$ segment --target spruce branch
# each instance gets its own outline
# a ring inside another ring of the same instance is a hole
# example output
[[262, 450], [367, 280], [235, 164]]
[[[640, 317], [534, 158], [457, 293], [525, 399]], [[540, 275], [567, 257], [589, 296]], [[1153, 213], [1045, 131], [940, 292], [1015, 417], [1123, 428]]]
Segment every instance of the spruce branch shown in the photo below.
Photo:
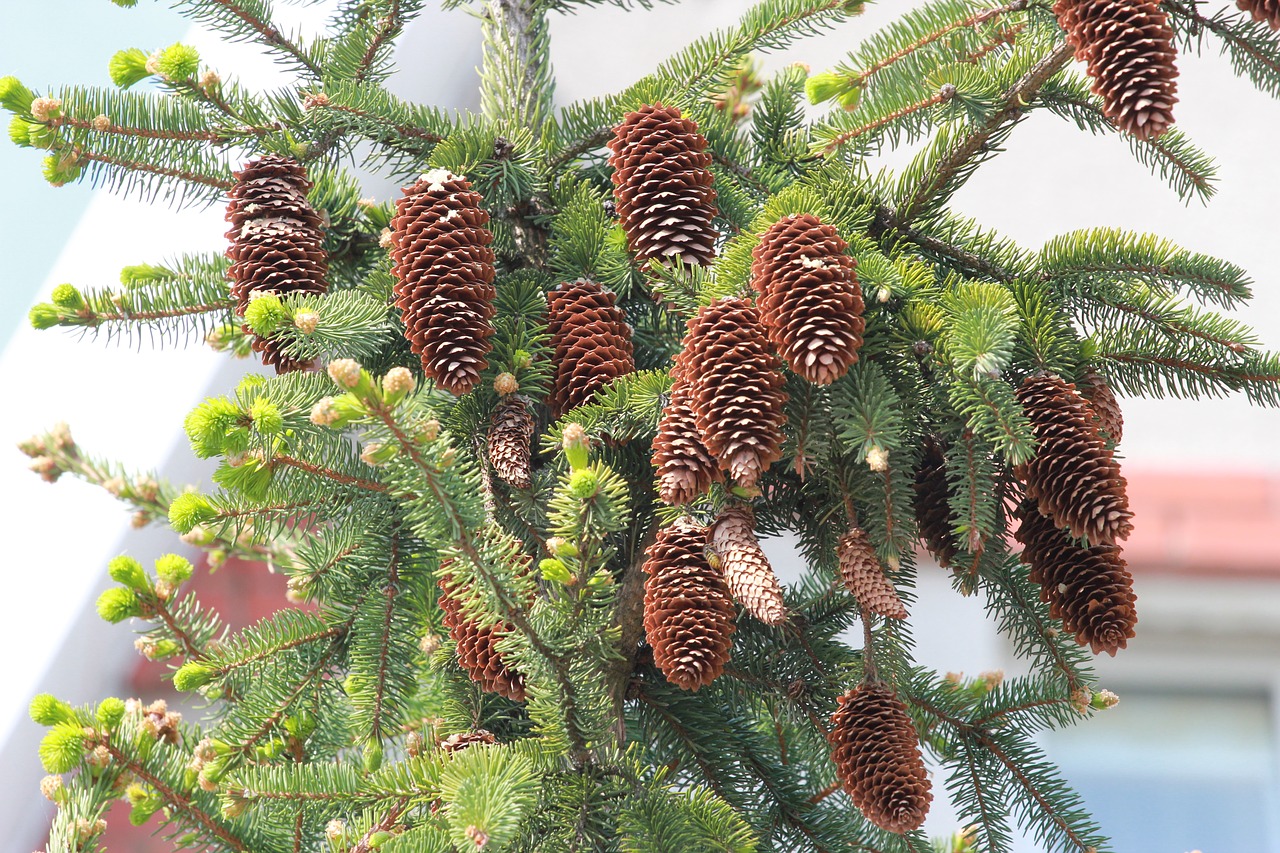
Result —
[[820, 148], [818, 154], [822, 156], [829, 156], [843, 146], [866, 135], [903, 119], [951, 100], [956, 94], [955, 86], [944, 88], [925, 98], [897, 109], [859, 126], [837, 134]]

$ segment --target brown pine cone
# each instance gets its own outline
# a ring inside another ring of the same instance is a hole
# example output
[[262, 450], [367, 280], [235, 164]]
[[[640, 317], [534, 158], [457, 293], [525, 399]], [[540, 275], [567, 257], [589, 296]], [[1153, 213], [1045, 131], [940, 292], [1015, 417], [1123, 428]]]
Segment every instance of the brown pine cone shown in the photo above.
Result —
[[893, 584], [886, 575], [874, 547], [863, 530], [852, 526], [840, 539], [837, 551], [841, 577], [847, 589], [853, 594], [864, 613], [874, 613], [888, 618], [899, 619], [907, 618], [907, 611]]
[[487, 450], [490, 463], [500, 478], [518, 489], [531, 489], [531, 440], [535, 430], [534, 419], [524, 398], [511, 393], [503, 398], [494, 409], [487, 441]]
[[481, 198], [466, 179], [436, 168], [402, 191], [405, 195], [396, 202], [396, 215], [391, 221], [394, 303], [401, 312], [406, 337], [413, 352], [421, 357], [423, 370], [437, 385], [458, 396], [468, 393], [477, 383], [491, 347], [495, 268], [488, 214], [481, 206]]
[[1123, 415], [1119, 404], [1112, 390], [1104, 377], [1090, 366], [1082, 372], [1077, 389], [1089, 404], [1100, 428], [1114, 444], [1120, 444], [1123, 436]]
[[1164, 133], [1174, 122], [1172, 109], [1176, 101], [1177, 54], [1173, 31], [1158, 0], [1056, 0], [1054, 10], [1078, 61], [1087, 62], [1087, 72], [1093, 80], [1093, 91], [1104, 99], [1103, 112], [1121, 129], [1138, 138], [1153, 139]]
[[828, 737], [838, 776], [853, 802], [872, 823], [888, 832], [901, 833], [919, 828], [924, 821], [932, 800], [931, 788], [919, 746], [918, 736], [904, 704], [885, 686], [864, 684], [838, 697], [839, 706], [832, 716], [832, 727]]
[[949, 487], [946, 476], [944, 451], [940, 443], [932, 437], [926, 437], [924, 444], [925, 453], [915, 473], [913, 506], [919, 534], [928, 549], [943, 568], [950, 567], [958, 552], [954, 540], [950, 518]]
[[553, 416], [557, 418], [592, 399], [596, 392], [619, 376], [635, 371], [631, 328], [612, 293], [589, 279], [559, 284], [549, 295], [548, 330], [554, 355], [555, 375], [551, 400]]
[[437, 599], [443, 612], [443, 621], [456, 645], [456, 651], [460, 665], [483, 690], [503, 696], [514, 701], [523, 701], [525, 697], [525, 675], [507, 665], [496, 647], [497, 642], [514, 628], [503, 621], [487, 627], [481, 627], [463, 612], [461, 604], [457, 599], [457, 589], [452, 574], [443, 574], [438, 582], [441, 593]]
[[[237, 313], [243, 316], [253, 293], [274, 293], [282, 296], [326, 293], [328, 260], [324, 247], [323, 218], [309, 203], [306, 196], [311, 187], [304, 168], [292, 158], [271, 154], [248, 162], [242, 170], [233, 174], [237, 182], [230, 191], [226, 217], [231, 226], [226, 235], [231, 242], [226, 254], [231, 263], [228, 273]], [[262, 356], [263, 363], [282, 373], [306, 368], [310, 363], [291, 358], [284, 353], [278, 339], [253, 336], [251, 347]]]
[[717, 232], [712, 223], [717, 212], [707, 143], [692, 120], [681, 117], [680, 110], [656, 104], [627, 114], [608, 143], [616, 209], [630, 247], [640, 262], [656, 259], [667, 265], [679, 257], [685, 265], [709, 266], [714, 259]]
[[653, 445], [653, 465], [657, 473], [660, 500], [670, 505], [685, 505], [708, 491], [712, 483], [722, 481], [723, 477], [718, 466], [703, 444], [690, 403], [691, 391], [689, 384], [681, 378], [676, 378], [671, 389], [669, 401], [662, 413]]
[[771, 464], [781, 458], [786, 396], [780, 360], [767, 341], [757, 309], [747, 300], [737, 297], [725, 297], [701, 309], [689, 322], [676, 368], [688, 376], [691, 384], [691, 407], [705, 447], [715, 457], [720, 468], [730, 474], [739, 486], [751, 489]]
[[758, 306], [770, 339], [793, 371], [814, 384], [829, 384], [839, 378], [857, 361], [865, 324], [862, 315], [864, 307], [860, 285], [854, 272], [855, 260], [844, 252], [849, 248], [832, 227], [809, 214], [786, 215], [767, 230], [753, 251], [752, 284], [758, 295]]
[[731, 594], [752, 616], [767, 625], [780, 625], [788, 618], [780, 581], [755, 536], [755, 516], [749, 506], [735, 505], [723, 509], [709, 530], [706, 544], [712, 556], [717, 560]]
[[493, 733], [485, 729], [477, 729], [472, 731], [453, 734], [438, 741], [438, 747], [447, 754], [452, 754], [466, 748], [477, 745], [489, 745], [497, 743], [497, 739]]
[[730, 656], [735, 610], [722, 574], [708, 563], [705, 553], [706, 529], [682, 519], [660, 531], [654, 544], [649, 547], [643, 569], [649, 576], [645, 582], [644, 621], [646, 636], [653, 651], [655, 665], [670, 682], [686, 690], [695, 690], [719, 677]]
[[1237, 6], [1242, 10], [1250, 14], [1254, 21], [1267, 23], [1272, 30], [1280, 30], [1280, 0], [1237, 0]]
[[1104, 651], [1113, 656], [1134, 636], [1137, 617], [1132, 580], [1119, 548], [1114, 545], [1096, 545], [1086, 549], [1081, 547], [1064, 531], [1059, 529], [1030, 502], [1025, 502], [1018, 513], [1021, 523], [1015, 537], [1024, 547], [1020, 559], [1030, 567], [1030, 579], [1041, 586], [1041, 599], [1049, 604], [1051, 614], [1060, 619], [1079, 644], [1090, 646], [1094, 654]]
[[1127, 485], [1111, 450], [1107, 449], [1086, 401], [1076, 391], [1074, 386], [1051, 374], [1029, 376], [1017, 390], [1017, 397], [1031, 423], [1037, 442], [1036, 457], [1015, 469], [1015, 474], [1025, 483], [1027, 496], [1038, 503], [1040, 511], [1052, 518], [1055, 524], [1094, 544], [1111, 544], [1128, 536], [1132, 529], [1126, 489]]

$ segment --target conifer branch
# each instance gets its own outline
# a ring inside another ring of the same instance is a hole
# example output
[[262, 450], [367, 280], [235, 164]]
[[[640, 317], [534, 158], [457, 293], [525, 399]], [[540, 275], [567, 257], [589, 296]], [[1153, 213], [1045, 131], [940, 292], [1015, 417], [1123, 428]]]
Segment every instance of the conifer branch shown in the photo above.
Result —
[[399, 32], [403, 25], [401, 14], [400, 0], [390, 0], [390, 7], [378, 27], [358, 65], [354, 80], [358, 83], [364, 82], [371, 70], [383, 46]]
[[100, 163], [128, 171], [147, 173], [161, 177], [175, 178], [190, 183], [228, 192], [236, 185], [232, 179], [221, 178], [184, 169], [173, 168], [140, 161], [117, 158], [110, 155], [95, 153], [78, 146], [73, 151], [74, 159]]
[[400, 799], [390, 807], [382, 819], [368, 829], [356, 844], [350, 848], [349, 853], [368, 853], [380, 846], [384, 837], [382, 834], [392, 831], [409, 808], [411, 802], [410, 798], [405, 797]]
[[310, 72], [312, 76], [320, 79], [323, 75], [323, 70], [296, 44], [282, 33], [278, 28], [254, 14], [246, 5], [232, 0], [206, 0], [221, 7], [256, 33], [264, 44], [282, 51], [290, 56]]
[[[382, 483], [345, 474], [341, 472], [305, 461], [286, 454], [276, 454], [270, 460], [269, 465], [281, 464], [344, 485], [376, 493], [385, 493], [389, 492], [389, 487]], [[409, 499], [417, 498], [413, 495], [404, 495]]]
[[833, 139], [821, 148], [818, 153], [821, 156], [828, 156], [844, 145], [862, 136], [914, 114], [938, 105], [952, 99], [956, 93], [954, 88], [941, 90], [926, 98], [888, 113], [860, 126], [836, 135]]

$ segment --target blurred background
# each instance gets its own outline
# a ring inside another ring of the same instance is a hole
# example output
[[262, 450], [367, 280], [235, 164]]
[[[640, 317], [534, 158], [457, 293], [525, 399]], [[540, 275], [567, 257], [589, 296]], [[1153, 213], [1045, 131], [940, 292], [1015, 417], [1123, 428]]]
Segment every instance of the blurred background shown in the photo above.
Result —
[[[41, 178], [38, 153], [0, 145], [0, 374], [11, 389], [0, 429], [0, 532], [6, 545], [6, 606], [0, 636], [0, 853], [26, 853], [42, 847], [52, 807], [39, 794], [38, 727], [25, 716], [29, 697], [45, 690], [78, 704], [110, 695], [172, 698], [159, 670], [135, 652], [126, 628], [106, 626], [92, 611], [109, 558], [125, 551], [145, 561], [184, 546], [168, 530], [131, 528], [128, 514], [108, 495], [67, 478], [51, 487], [29, 472], [14, 443], [65, 420], [86, 453], [117, 459], [133, 469], [207, 486], [210, 469], [191, 456], [181, 431], [182, 418], [203, 396], [224, 391], [247, 366], [205, 349], [126, 348], [28, 328], [26, 310], [63, 281], [98, 287], [114, 280], [121, 266], [224, 247], [222, 209], [174, 211], [77, 185], [52, 190]], [[1120, 704], [1082, 727], [1045, 735], [1043, 743], [1123, 853], [1280, 853], [1280, 415], [1234, 399], [1201, 402], [1125, 400], [1124, 466], [1137, 519], [1126, 552], [1139, 596], [1138, 637], [1116, 658], [1097, 661], [1102, 685], [1120, 695]], [[956, 199], [953, 207], [1033, 249], [1057, 234], [1081, 227], [1114, 226], [1162, 234], [1187, 248], [1239, 262], [1255, 277], [1257, 298], [1244, 315], [1271, 348], [1280, 348], [1280, 262], [1274, 242], [1280, 217], [1280, 163], [1272, 153], [1280, 136], [1280, 103], [1254, 90], [1218, 56], [1183, 56], [1178, 126], [1220, 159], [1220, 192], [1208, 206], [1182, 206], [1171, 191], [1132, 159], [1121, 139], [1089, 137], [1050, 115], [1034, 115], [1013, 134], [1009, 151], [985, 166]], [[252, 46], [228, 45], [149, 0], [128, 11], [103, 0], [1, 0], [0, 70], [40, 89], [67, 83], [109, 84], [107, 62], [115, 50], [137, 46], [148, 52], [180, 40], [197, 46], [208, 65], [263, 87], [288, 82]], [[556, 19], [552, 32], [560, 103], [620, 89], [689, 41], [737, 18], [747, 0], [685, 0], [684, 4], [629, 13], [607, 6]], [[954, 594], [943, 571], [924, 563], [912, 615], [920, 662], [944, 672], [1022, 671], [1008, 645], [985, 618], [979, 601]], [[397, 55], [396, 94], [449, 107], [476, 108], [479, 23], [464, 12], [431, 9], [409, 28]], [[198, 572], [198, 592], [238, 628], [284, 606], [284, 582], [260, 566], [229, 564], [214, 574]], [[861, 18], [780, 54], [764, 56], [766, 71], [797, 60], [822, 70], [915, 1], [872, 5]], [[109, 849], [141, 852], [169, 849], [118, 813], [110, 822]], [[280, 6], [277, 17], [308, 32], [324, 25], [323, 3]], [[958, 818], [940, 797], [925, 828], [937, 836], [958, 830]], [[799, 569], [786, 540], [767, 543], [784, 575]], [[370, 180], [365, 195], [390, 199], [396, 187]], [[1019, 851], [1039, 849], [1026, 838]]]

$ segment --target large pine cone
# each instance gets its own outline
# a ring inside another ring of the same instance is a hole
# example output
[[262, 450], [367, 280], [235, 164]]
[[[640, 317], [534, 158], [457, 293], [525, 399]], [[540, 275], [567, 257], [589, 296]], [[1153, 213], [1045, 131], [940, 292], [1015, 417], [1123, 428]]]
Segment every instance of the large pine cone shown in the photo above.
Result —
[[839, 541], [837, 551], [841, 578], [848, 590], [853, 594], [864, 614], [871, 613], [894, 619], [903, 619], [908, 615], [904, 605], [893, 584], [886, 575], [874, 547], [863, 530], [853, 526]]
[[1274, 30], [1280, 30], [1280, 0], [1237, 0], [1237, 6], [1242, 10], [1250, 14], [1255, 21], [1265, 22]]
[[[270, 154], [248, 162], [243, 170], [234, 173], [237, 182], [230, 191], [226, 219], [232, 225], [226, 235], [231, 242], [226, 254], [231, 263], [228, 273], [238, 315], [244, 314], [253, 293], [274, 293], [281, 296], [326, 293], [327, 255], [324, 249], [323, 218], [309, 203], [306, 196], [312, 186], [303, 167], [292, 158]], [[264, 364], [272, 366], [280, 373], [301, 369], [310, 364], [289, 357], [282, 351], [280, 341], [254, 336], [251, 345], [261, 356]]]
[[1114, 444], [1120, 444], [1123, 436], [1123, 416], [1119, 403], [1105, 378], [1090, 366], [1082, 372], [1077, 389], [1082, 396], [1088, 401], [1101, 429]]
[[1078, 61], [1086, 61], [1088, 74], [1094, 80], [1093, 91], [1104, 99], [1103, 112], [1127, 133], [1142, 139], [1153, 139], [1164, 133], [1174, 122], [1172, 109], [1176, 101], [1177, 54], [1173, 31], [1158, 0], [1056, 0], [1054, 10]]
[[653, 465], [657, 473], [660, 500], [670, 505], [681, 505], [689, 503], [708, 491], [712, 483], [722, 481], [722, 475], [716, 462], [703, 444], [690, 403], [691, 389], [687, 381], [677, 375], [673, 383], [668, 403], [662, 412], [653, 446]]
[[655, 664], [668, 680], [683, 689], [695, 690], [719, 677], [729, 658], [735, 610], [722, 574], [708, 563], [705, 553], [706, 530], [684, 519], [660, 531], [656, 541], [647, 551], [643, 570], [650, 575], [645, 582], [644, 623], [647, 639], [653, 650]]
[[487, 627], [481, 627], [464, 613], [457, 597], [458, 592], [454, 577], [450, 574], [443, 574], [438, 582], [441, 593], [437, 599], [443, 612], [443, 621], [456, 645], [456, 651], [460, 665], [483, 690], [494, 693], [515, 701], [525, 701], [525, 675], [507, 665], [496, 647], [497, 642], [514, 628], [503, 621]]
[[833, 227], [808, 214], [794, 214], [783, 218], [766, 230], [753, 252], [752, 284], [759, 295], [758, 306], [770, 339], [793, 371], [814, 384], [829, 384], [844, 375], [857, 360], [865, 324], [862, 315], [864, 305], [860, 286], [854, 272], [855, 260], [845, 253], [848, 247]]
[[558, 285], [549, 295], [548, 330], [554, 355], [555, 375], [551, 401], [553, 414], [557, 418], [592, 399], [596, 392], [617, 377], [634, 372], [635, 368], [630, 327], [623, 312], [616, 305], [616, 295], [588, 279]]
[[919, 747], [918, 736], [904, 704], [889, 690], [879, 685], [865, 684], [844, 693], [838, 700], [839, 706], [832, 716], [832, 728], [828, 735], [838, 776], [853, 802], [872, 823], [889, 832], [901, 833], [917, 829], [925, 820], [932, 798], [931, 788]]
[[531, 488], [531, 440], [535, 430], [534, 419], [525, 400], [518, 395], [512, 394], [505, 397], [494, 409], [487, 444], [489, 461], [500, 478], [516, 488], [527, 489]]
[[765, 335], [757, 309], [745, 298], [725, 297], [703, 308], [690, 320], [676, 367], [691, 381], [691, 407], [706, 448], [741, 487], [752, 488], [771, 464], [781, 458], [786, 399], [780, 358], [773, 352]]
[[608, 143], [616, 208], [630, 247], [640, 262], [655, 259], [669, 264], [679, 257], [685, 265], [709, 266], [714, 258], [717, 233], [712, 223], [717, 211], [707, 143], [692, 120], [681, 117], [680, 110], [656, 104], [627, 114]]
[[949, 567], [955, 559], [958, 550], [955, 544], [950, 517], [949, 487], [946, 475], [944, 452], [939, 442], [931, 437], [926, 437], [924, 444], [925, 453], [915, 473], [913, 504], [919, 534], [928, 549], [943, 568]]
[[1016, 474], [1026, 485], [1027, 496], [1038, 502], [1040, 511], [1052, 518], [1055, 524], [1094, 544], [1111, 544], [1128, 536], [1132, 528], [1125, 481], [1111, 451], [1106, 448], [1087, 402], [1076, 391], [1074, 386], [1051, 374], [1028, 376], [1016, 393], [1032, 426], [1038, 444], [1036, 455], [1031, 461], [1016, 468]]
[[775, 572], [756, 539], [754, 514], [748, 506], [737, 505], [725, 508], [710, 528], [706, 543], [717, 560], [731, 594], [752, 616], [767, 625], [779, 625], [787, 619], [787, 612], [780, 583]]
[[1015, 537], [1024, 547], [1020, 559], [1030, 567], [1030, 579], [1041, 586], [1041, 599], [1050, 605], [1051, 615], [1061, 619], [1080, 645], [1089, 645], [1095, 654], [1104, 651], [1112, 656], [1134, 636], [1137, 615], [1131, 577], [1117, 545], [1095, 545], [1085, 550], [1037, 510], [1034, 504], [1025, 502], [1018, 513], [1021, 523]]
[[413, 352], [421, 357], [423, 370], [437, 385], [458, 396], [468, 393], [478, 381], [491, 347], [495, 268], [488, 214], [481, 206], [481, 197], [465, 179], [438, 168], [421, 176], [396, 203], [396, 215], [391, 221], [395, 305], [401, 312], [407, 338]]

